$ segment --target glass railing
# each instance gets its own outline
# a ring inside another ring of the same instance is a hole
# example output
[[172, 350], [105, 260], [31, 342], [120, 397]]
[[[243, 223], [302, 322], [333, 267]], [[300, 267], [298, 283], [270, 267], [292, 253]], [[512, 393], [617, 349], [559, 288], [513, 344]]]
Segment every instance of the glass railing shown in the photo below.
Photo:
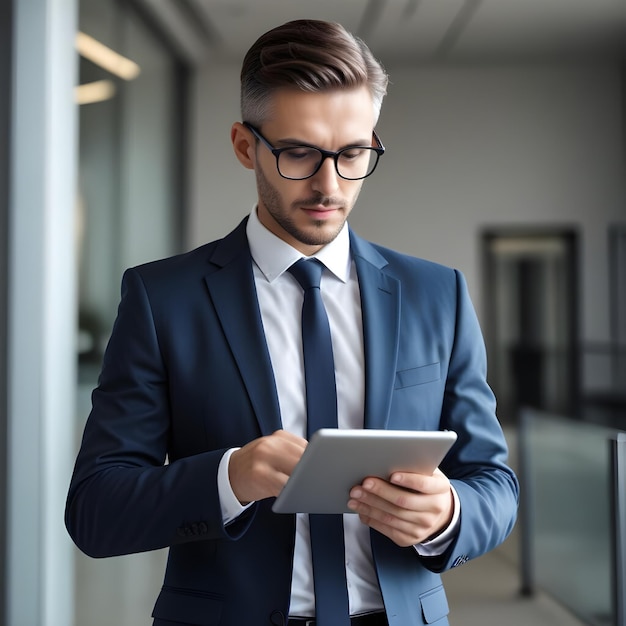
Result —
[[626, 528], [626, 520], [617, 520], [616, 516], [624, 506], [615, 506], [615, 477], [624, 470], [616, 469], [612, 443], [623, 436], [611, 428], [564, 418], [532, 410], [524, 410], [521, 417], [519, 434], [520, 478], [522, 493], [520, 516], [522, 542], [521, 557], [522, 585], [527, 594], [538, 588], [545, 591], [569, 609], [585, 623], [594, 626], [624, 626], [618, 621], [619, 603], [615, 600], [620, 578], [615, 574], [620, 564], [615, 552], [624, 549], [616, 544], [616, 528]]

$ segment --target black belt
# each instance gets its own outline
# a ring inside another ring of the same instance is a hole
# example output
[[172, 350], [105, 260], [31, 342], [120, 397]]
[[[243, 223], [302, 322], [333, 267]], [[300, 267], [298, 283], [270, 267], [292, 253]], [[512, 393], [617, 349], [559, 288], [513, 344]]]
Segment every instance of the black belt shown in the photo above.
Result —
[[[350, 622], [351, 626], [388, 626], [388, 622], [384, 613], [379, 612], [377, 613], [372, 613], [351, 617]], [[316, 622], [314, 618], [289, 618], [288, 622], [288, 626], [316, 626]]]

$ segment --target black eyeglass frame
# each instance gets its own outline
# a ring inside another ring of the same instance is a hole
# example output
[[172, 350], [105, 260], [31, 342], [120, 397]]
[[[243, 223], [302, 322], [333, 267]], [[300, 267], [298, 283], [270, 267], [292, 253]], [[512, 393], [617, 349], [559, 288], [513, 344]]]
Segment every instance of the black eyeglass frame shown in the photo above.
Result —
[[[327, 158], [332, 158], [334, 162], [336, 172], [339, 177], [345, 180], [361, 180], [370, 176], [376, 170], [380, 156], [385, 153], [385, 148], [375, 130], [373, 130], [373, 137], [378, 146], [363, 146], [357, 145], [345, 147], [336, 152], [325, 150], [317, 146], [308, 144], [302, 144], [277, 148], [271, 145], [267, 139], [251, 124], [243, 121], [243, 125], [252, 132], [254, 136], [266, 146], [275, 157], [277, 170], [280, 176], [288, 180], [305, 180], [314, 176], [320, 169], [322, 165]], [[285, 151], [294, 149], [295, 148], [307, 148], [316, 150], [322, 155], [319, 163], [313, 172], [307, 176], [301, 178], [297, 178], [286, 176], [282, 173], [278, 165], [280, 154]], [[338, 160], [341, 154], [347, 151], [353, 150], [356, 148], [360, 148], [374, 151], [377, 155], [376, 161], [371, 171], [364, 176], [356, 178], [350, 178], [342, 175], [339, 171]]]

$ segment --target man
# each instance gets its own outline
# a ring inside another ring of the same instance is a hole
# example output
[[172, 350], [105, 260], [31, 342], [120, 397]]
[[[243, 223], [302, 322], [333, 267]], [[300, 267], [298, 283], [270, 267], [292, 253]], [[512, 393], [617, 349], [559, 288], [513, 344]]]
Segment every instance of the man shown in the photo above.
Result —
[[[368, 243], [349, 230], [346, 222], [366, 177], [372, 173], [384, 149], [375, 129], [388, 78], [367, 47], [337, 24], [304, 20], [285, 24], [261, 36], [245, 57], [241, 77], [242, 123], [234, 123], [230, 136], [240, 164], [255, 172], [259, 199], [253, 212], [229, 235], [187, 254], [128, 270], [123, 279], [122, 298], [68, 495], [66, 525], [76, 544], [89, 555], [102, 557], [170, 547], [164, 585], [153, 612], [154, 625], [389, 625], [448, 624], [448, 608], [439, 573], [485, 553], [506, 539], [516, 518], [518, 485], [506, 462], [506, 445], [496, 417], [494, 398], [485, 380], [485, 352], [479, 328], [461, 273]], [[370, 476], [350, 491], [348, 506], [356, 515], [322, 517], [344, 523], [339, 567], [314, 575], [313, 517], [274, 514], [271, 507], [306, 447], [308, 375], [301, 336], [303, 289], [291, 266], [302, 258], [316, 257], [324, 266], [320, 289], [332, 337], [336, 394], [332, 393], [338, 427], [407, 430], [454, 430], [458, 440], [433, 476], [396, 472], [388, 481]], [[321, 587], [325, 584], [345, 599], [327, 618]]]

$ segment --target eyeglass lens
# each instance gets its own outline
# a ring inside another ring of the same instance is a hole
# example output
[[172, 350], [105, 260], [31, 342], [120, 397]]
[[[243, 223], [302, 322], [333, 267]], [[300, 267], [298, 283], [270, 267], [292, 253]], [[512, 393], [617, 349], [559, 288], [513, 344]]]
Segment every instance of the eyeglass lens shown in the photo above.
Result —
[[[278, 168], [281, 175], [287, 178], [296, 179], [302, 179], [310, 177], [315, 173], [324, 157], [320, 151], [314, 148], [304, 147], [293, 147], [281, 151], [278, 158]], [[379, 156], [373, 148], [361, 147], [354, 147], [340, 151], [335, 160], [337, 172], [342, 177], [348, 179], [360, 179], [370, 175], [376, 166]]]

